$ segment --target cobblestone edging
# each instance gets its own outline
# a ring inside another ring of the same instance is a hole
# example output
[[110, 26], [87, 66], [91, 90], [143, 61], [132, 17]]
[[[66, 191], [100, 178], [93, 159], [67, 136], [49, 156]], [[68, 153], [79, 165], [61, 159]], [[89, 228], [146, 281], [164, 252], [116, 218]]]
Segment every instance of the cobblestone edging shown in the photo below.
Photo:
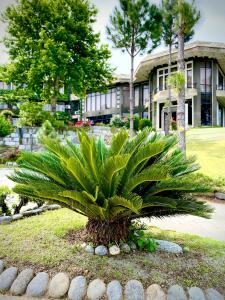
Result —
[[166, 291], [156, 284], [151, 284], [145, 291], [141, 282], [136, 280], [129, 280], [123, 289], [119, 281], [115, 280], [111, 281], [107, 286], [101, 279], [95, 279], [88, 283], [84, 276], [77, 276], [71, 280], [67, 274], [63, 272], [57, 274], [52, 278], [45, 272], [34, 273], [33, 269], [25, 269], [20, 272], [14, 267], [5, 268], [4, 262], [0, 259], [0, 292], [7, 295], [16, 296], [24, 295], [28, 297], [41, 297], [57, 299], [63, 297], [72, 300], [80, 300], [84, 299], [95, 300], [99, 300], [106, 297], [109, 300], [174, 300], [224, 300], [224, 297], [219, 292], [212, 288], [204, 290], [197, 287], [191, 287], [185, 290], [180, 285], [173, 285]]
[[27, 217], [39, 214], [45, 211], [49, 210], [53, 210], [61, 208], [61, 206], [56, 204], [51, 204], [53, 205], [43, 205], [42, 207], [28, 210], [12, 216], [0, 216], [0, 225], [7, 224], [8, 224], [14, 221], [21, 219], [25, 217]]

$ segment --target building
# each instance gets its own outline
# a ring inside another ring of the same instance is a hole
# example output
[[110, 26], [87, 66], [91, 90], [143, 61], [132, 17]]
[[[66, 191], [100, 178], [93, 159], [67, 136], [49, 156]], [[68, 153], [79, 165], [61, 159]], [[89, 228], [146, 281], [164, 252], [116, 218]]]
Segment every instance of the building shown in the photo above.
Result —
[[[186, 101], [185, 108], [185, 118], [187, 127], [207, 126], [225, 126], [225, 44], [221, 43], [200, 42], [196, 41], [186, 45], [185, 50], [185, 75], [186, 79], [185, 92], [185, 97]], [[134, 112], [140, 116], [145, 117], [151, 117], [154, 125], [158, 129], [164, 129], [165, 109], [165, 104], [168, 98], [167, 80], [168, 74], [168, 51], [164, 51], [159, 53], [147, 55], [138, 66], [135, 72], [135, 82], [134, 86], [135, 102]], [[125, 116], [129, 114], [129, 76], [118, 76], [106, 94], [96, 93], [89, 93], [83, 104], [83, 109], [85, 117], [96, 122], [108, 122], [113, 115]], [[171, 109], [173, 119], [176, 120], [177, 95], [173, 89], [172, 94], [172, 105]], [[177, 49], [172, 50], [172, 73], [177, 72]]]

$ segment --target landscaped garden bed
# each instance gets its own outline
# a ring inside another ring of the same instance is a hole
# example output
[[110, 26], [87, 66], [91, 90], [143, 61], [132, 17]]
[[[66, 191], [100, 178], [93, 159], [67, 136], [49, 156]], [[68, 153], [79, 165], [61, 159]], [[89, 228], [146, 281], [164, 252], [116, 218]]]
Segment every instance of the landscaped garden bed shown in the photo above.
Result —
[[45, 212], [41, 215], [32, 217], [17, 221], [9, 225], [1, 226], [0, 237], [0, 259], [3, 259], [9, 265], [18, 266], [20, 270], [26, 267], [30, 267], [36, 271], [47, 271], [51, 277], [58, 272], [67, 272], [71, 278], [78, 275], [83, 275], [89, 280], [101, 278], [107, 283], [114, 279], [118, 280], [124, 285], [129, 279], [136, 279], [141, 281], [145, 287], [153, 283], [158, 283], [165, 289], [173, 284], [177, 283], [185, 287], [198, 286], [204, 289], [213, 287], [224, 294], [224, 281], [225, 243], [192, 235], [178, 233], [171, 231], [164, 231], [157, 228], [150, 227], [146, 234], [153, 238], [170, 240], [183, 246], [188, 251], [178, 255], [157, 251], [153, 253], [149, 253], [141, 251], [132, 251], [129, 255], [123, 254], [118, 256], [102, 257], [86, 253], [81, 246], [82, 242], [78, 234], [76, 239], [71, 242], [68, 238], [68, 233], [72, 230], [81, 230], [84, 226], [87, 219], [68, 209], [59, 209], [61, 210]]

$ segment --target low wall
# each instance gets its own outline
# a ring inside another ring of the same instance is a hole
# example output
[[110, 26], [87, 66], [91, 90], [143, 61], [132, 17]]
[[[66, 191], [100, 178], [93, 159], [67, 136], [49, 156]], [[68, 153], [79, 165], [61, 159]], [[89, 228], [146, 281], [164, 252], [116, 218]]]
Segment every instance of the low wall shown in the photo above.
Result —
[[[3, 138], [0, 138], [0, 145], [4, 145], [8, 146], [17, 147], [21, 150], [31, 151], [32, 150], [37, 150], [41, 147], [38, 143], [37, 137], [37, 133], [40, 128], [38, 127], [32, 127], [34, 128], [27, 127], [23, 127], [21, 128], [17, 128], [14, 132], [7, 136]], [[113, 134], [110, 127], [98, 126], [94, 126], [90, 128], [90, 130], [86, 132], [91, 136], [95, 136], [98, 138], [102, 138], [107, 143], [110, 141]], [[73, 142], [74, 143], [79, 143], [78, 139], [78, 135], [77, 132], [71, 131], [65, 131], [59, 134], [61, 138], [62, 141], [66, 138]]]

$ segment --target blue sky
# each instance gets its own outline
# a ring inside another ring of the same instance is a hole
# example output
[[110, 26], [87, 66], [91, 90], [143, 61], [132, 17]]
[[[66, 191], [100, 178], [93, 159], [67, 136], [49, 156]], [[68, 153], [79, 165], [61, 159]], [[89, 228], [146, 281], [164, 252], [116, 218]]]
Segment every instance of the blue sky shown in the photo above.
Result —
[[[225, 0], [196, 0], [196, 4], [201, 12], [201, 19], [195, 30], [195, 35], [193, 40], [199, 40], [215, 42], [221, 42], [225, 43]], [[118, 2], [117, 0], [90, 0], [93, 4], [97, 6], [98, 10], [97, 23], [93, 26], [96, 31], [101, 33], [101, 39], [102, 43], [108, 44], [112, 52], [111, 64], [117, 68], [116, 73], [128, 74], [130, 67], [130, 61], [128, 55], [118, 50], [112, 48], [112, 44], [108, 41], [106, 36], [105, 27], [109, 21], [109, 15], [112, 13], [113, 9]], [[0, 45], [0, 64], [6, 62], [8, 57], [3, 45]], [[3, 12], [6, 7], [11, 4], [16, 2], [14, 0], [0, 0], [0, 11]], [[5, 25], [0, 22], [0, 39], [4, 36], [5, 32]], [[139, 63], [142, 58], [140, 55], [136, 60], [135, 65]], [[154, 51], [159, 51], [163, 49], [163, 45], [158, 48]], [[152, 2], [156, 3], [160, 3], [160, 0], [153, 0]]]

